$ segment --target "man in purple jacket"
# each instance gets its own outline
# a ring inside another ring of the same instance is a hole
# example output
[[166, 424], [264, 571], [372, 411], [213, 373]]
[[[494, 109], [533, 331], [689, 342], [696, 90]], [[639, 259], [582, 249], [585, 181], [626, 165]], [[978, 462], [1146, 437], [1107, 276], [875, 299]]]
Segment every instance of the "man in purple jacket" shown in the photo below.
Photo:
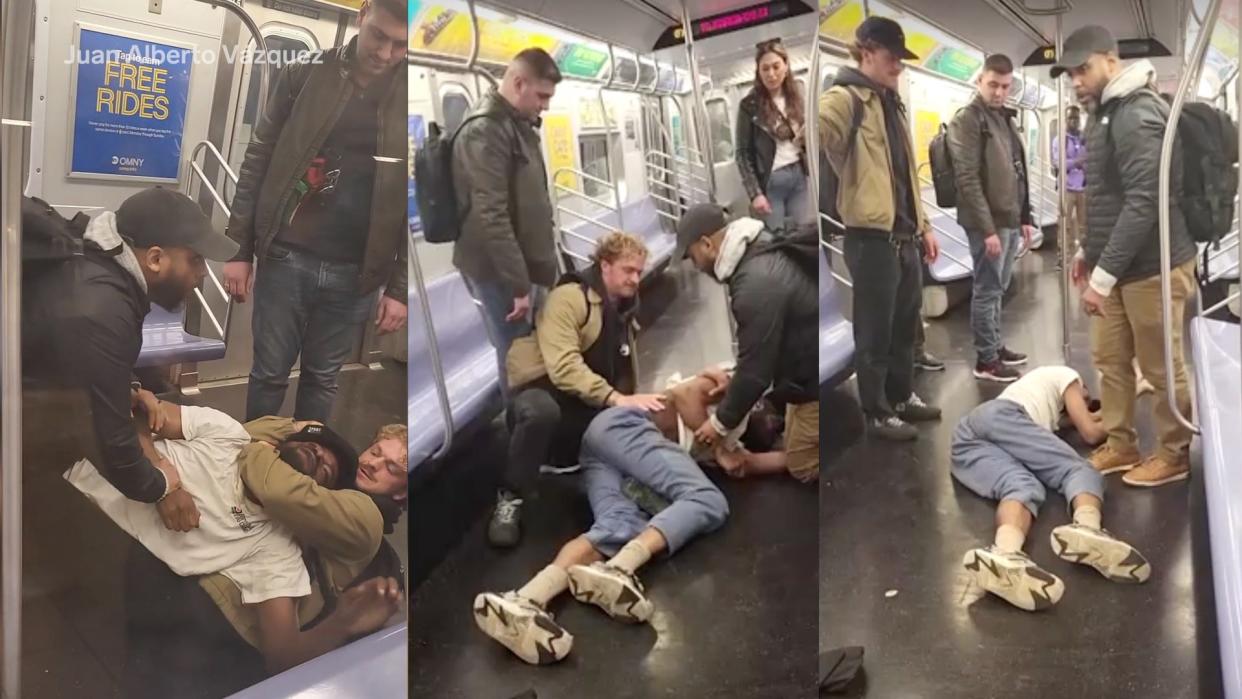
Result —
[[[1071, 240], [1078, 244], [1085, 230], [1086, 222], [1085, 174], [1087, 152], [1085, 138], [1080, 129], [1080, 114], [1078, 106], [1069, 106], [1066, 115], [1068, 161], [1067, 159], [1066, 199], [1068, 207], [1067, 216], [1067, 229]], [[1060, 172], [1059, 145], [1054, 131], [1051, 141], [1051, 154], [1054, 176], [1059, 178]]]

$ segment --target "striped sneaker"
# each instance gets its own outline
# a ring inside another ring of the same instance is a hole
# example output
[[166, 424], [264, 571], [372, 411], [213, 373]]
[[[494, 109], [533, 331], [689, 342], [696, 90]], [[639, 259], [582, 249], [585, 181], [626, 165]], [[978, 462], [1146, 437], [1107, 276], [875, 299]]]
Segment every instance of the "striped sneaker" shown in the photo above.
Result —
[[601, 562], [597, 562], [588, 566], [580, 565], [571, 566], [568, 571], [570, 593], [580, 602], [595, 605], [615, 619], [629, 623], [646, 622], [653, 612], [653, 606], [645, 595], [643, 587], [635, 575]]
[[511, 591], [501, 594], [485, 592], [476, 596], [473, 606], [473, 614], [477, 625], [484, 633], [504, 646], [527, 663], [535, 665], [545, 665], [561, 660], [571, 651], [574, 637], [556, 623], [550, 614], [537, 604]]
[[1111, 581], [1122, 583], [1143, 583], [1150, 577], [1151, 567], [1147, 560], [1132, 546], [1116, 538], [1105, 530], [1072, 523], [1057, 527], [1052, 531], [1051, 538], [1052, 547], [1057, 556], [1069, 562], [1091, 566]]
[[968, 551], [963, 560], [963, 567], [980, 588], [997, 596], [1017, 607], [1029, 611], [1039, 611], [1055, 605], [1062, 597], [1065, 585], [1058, 577], [1042, 569], [1021, 552], [1007, 553], [994, 547], [978, 548]]

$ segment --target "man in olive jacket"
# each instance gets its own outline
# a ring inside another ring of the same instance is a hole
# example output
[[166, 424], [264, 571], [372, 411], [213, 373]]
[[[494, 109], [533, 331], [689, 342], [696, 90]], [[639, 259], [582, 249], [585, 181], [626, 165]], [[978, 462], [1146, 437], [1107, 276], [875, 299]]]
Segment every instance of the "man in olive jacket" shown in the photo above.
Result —
[[638, 287], [648, 254], [642, 239], [626, 233], [610, 233], [598, 241], [591, 268], [562, 276], [537, 316], [533, 333], [514, 342], [507, 358], [507, 373], [512, 397], [509, 405], [511, 432], [508, 461], [487, 535], [492, 546], [516, 546], [520, 536], [520, 510], [525, 498], [531, 496], [540, 465], [571, 466], [578, 463], [582, 437], [593, 418], [606, 407], [621, 406], [656, 412], [664, 406], [662, 395], [634, 395], [637, 378], [635, 334]]
[[326, 422], [337, 391], [337, 377], [370, 314], [377, 290], [382, 287], [376, 321], [380, 334], [398, 330], [406, 323], [407, 223], [402, 202], [407, 187], [406, 66], [407, 16], [404, 2], [370, 0], [359, 14], [359, 32], [347, 45], [317, 54], [315, 59], [286, 66], [279, 72], [242, 164], [227, 233], [241, 248], [224, 270], [226, 291], [242, 302], [254, 291], [253, 333], [254, 359], [249, 378], [246, 419], [280, 413], [292, 366], [301, 357], [295, 417]]
[[905, 46], [904, 34], [896, 21], [874, 16], [860, 24], [850, 53], [859, 66], [840, 69], [833, 87], [821, 96], [818, 114], [821, 146], [840, 182], [836, 205], [845, 228], [844, 255], [854, 283], [853, 306], [856, 369], [861, 405], [869, 434], [882, 439], [913, 440], [919, 433], [909, 422], [939, 419], [940, 409], [926, 405], [913, 390], [914, 350], [921, 321], [922, 282], [921, 251], [928, 264], [938, 257], [939, 246], [923, 211], [906, 113], [897, 92], [903, 61], [916, 58]]
[[531, 321], [538, 310], [541, 295], [556, 281], [557, 269], [553, 217], [539, 135], [540, 113], [546, 110], [562, 77], [554, 60], [544, 49], [530, 48], [519, 53], [509, 65], [499, 88], [486, 95], [467, 117], [454, 138], [453, 177], [462, 222], [460, 236], [454, 245], [453, 260], [480, 305], [493, 344], [497, 350], [502, 388], [507, 388], [504, 360], [514, 340], [531, 333]]
[[818, 286], [819, 240], [815, 227], [804, 227], [777, 241], [759, 220], [744, 216], [729, 223], [721, 206], [705, 202], [691, 207], [679, 220], [677, 258], [691, 257], [697, 269], [729, 287], [730, 309], [737, 326], [738, 359], [735, 373], [716, 412], [696, 432], [696, 440], [709, 446], [737, 427], [766, 392], [774, 403], [786, 406], [786, 467], [792, 476], [805, 483], [819, 480], [818, 332]]
[[1002, 297], [1011, 280], [1013, 266], [1022, 242], [1029, 246], [1033, 230], [1025, 155], [1021, 135], [1012, 123], [1012, 113], [1005, 104], [1013, 83], [1013, 63], [1004, 54], [993, 54], [987, 58], [977, 82], [978, 91], [974, 99], [954, 116], [949, 128], [949, 144], [953, 160], [958, 196], [957, 217], [969, 240], [974, 266], [971, 312], [971, 322], [977, 359], [974, 371], [976, 378], [1006, 383], [1017, 380], [1019, 373], [1013, 368], [1027, 362], [1027, 355], [1008, 349], [1004, 344], [1001, 329]]
[[1092, 320], [1093, 361], [1101, 374], [1102, 424], [1108, 432], [1108, 440], [1089, 459], [1100, 473], [1128, 471], [1122, 480], [1130, 485], [1150, 487], [1188, 478], [1191, 433], [1177, 421], [1165, 399], [1153, 402], [1158, 447], [1145, 461], [1140, 455], [1134, 423], [1136, 392], [1132, 362], [1136, 357], [1142, 374], [1162, 397], [1171, 380], [1182, 415], [1189, 415], [1191, 409], [1182, 342], [1184, 304], [1195, 288], [1195, 247], [1179, 203], [1182, 192], [1180, 147], [1174, 149], [1170, 195], [1171, 292], [1173, 377], [1165, 372], [1161, 290], [1161, 256], [1158, 231], [1159, 163], [1170, 108], [1153, 89], [1155, 70], [1150, 61], [1140, 60], [1123, 67], [1114, 38], [1106, 28], [1089, 25], [1072, 33], [1065, 42], [1062, 60], [1051, 70], [1054, 78], [1068, 71], [1078, 99], [1094, 112], [1087, 137], [1087, 233], [1072, 266], [1072, 277], [1082, 291], [1082, 305]]

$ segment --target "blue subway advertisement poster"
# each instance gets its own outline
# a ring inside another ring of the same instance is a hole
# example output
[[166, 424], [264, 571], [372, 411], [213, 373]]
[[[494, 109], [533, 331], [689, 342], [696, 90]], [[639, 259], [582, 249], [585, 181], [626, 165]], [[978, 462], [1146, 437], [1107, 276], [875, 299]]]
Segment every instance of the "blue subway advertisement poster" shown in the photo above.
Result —
[[76, 175], [177, 181], [179, 174], [193, 57], [193, 49], [153, 41], [133, 38], [81, 27], [75, 56], [76, 78], [70, 173]]
[[410, 232], [418, 232], [422, 230], [421, 219], [418, 211], [416, 197], [416, 185], [414, 177], [414, 166], [416, 150], [422, 145], [424, 138], [424, 120], [422, 115], [414, 114], [408, 114], [408, 159], [409, 169], [408, 176], [407, 207]]

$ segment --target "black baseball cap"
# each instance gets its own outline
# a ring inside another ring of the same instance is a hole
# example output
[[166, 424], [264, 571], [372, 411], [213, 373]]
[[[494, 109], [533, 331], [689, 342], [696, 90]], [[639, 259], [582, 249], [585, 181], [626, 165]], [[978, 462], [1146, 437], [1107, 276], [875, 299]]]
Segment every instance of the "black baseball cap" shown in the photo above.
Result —
[[1116, 52], [1118, 48], [1116, 39], [1107, 28], [1097, 25], [1089, 25], [1077, 29], [1065, 39], [1061, 56], [1051, 69], [1051, 78], [1058, 78], [1062, 73], [1085, 64], [1093, 54], [1112, 52]]
[[339, 468], [337, 478], [336, 489], [353, 488], [356, 479], [358, 466], [358, 455], [353, 446], [341, 436], [325, 426], [312, 424], [287, 438], [286, 442], [302, 442], [319, 444], [333, 453], [337, 458]]
[[156, 186], [139, 192], [126, 199], [115, 212], [118, 231], [135, 247], [187, 248], [212, 261], [228, 261], [237, 254], [239, 247], [237, 243], [214, 230], [210, 220], [193, 200], [177, 191]]
[[688, 254], [689, 247], [703, 237], [709, 236], [726, 227], [728, 223], [724, 210], [721, 206], [713, 203], [701, 203], [690, 207], [681, 217], [677, 225], [677, 246], [674, 252], [674, 260], [684, 259]]
[[903, 29], [896, 21], [885, 17], [873, 16], [863, 21], [856, 30], [855, 37], [859, 42], [870, 41], [878, 44], [886, 48], [899, 58], [907, 60], [919, 60], [918, 56], [911, 52], [905, 45], [905, 37]]

